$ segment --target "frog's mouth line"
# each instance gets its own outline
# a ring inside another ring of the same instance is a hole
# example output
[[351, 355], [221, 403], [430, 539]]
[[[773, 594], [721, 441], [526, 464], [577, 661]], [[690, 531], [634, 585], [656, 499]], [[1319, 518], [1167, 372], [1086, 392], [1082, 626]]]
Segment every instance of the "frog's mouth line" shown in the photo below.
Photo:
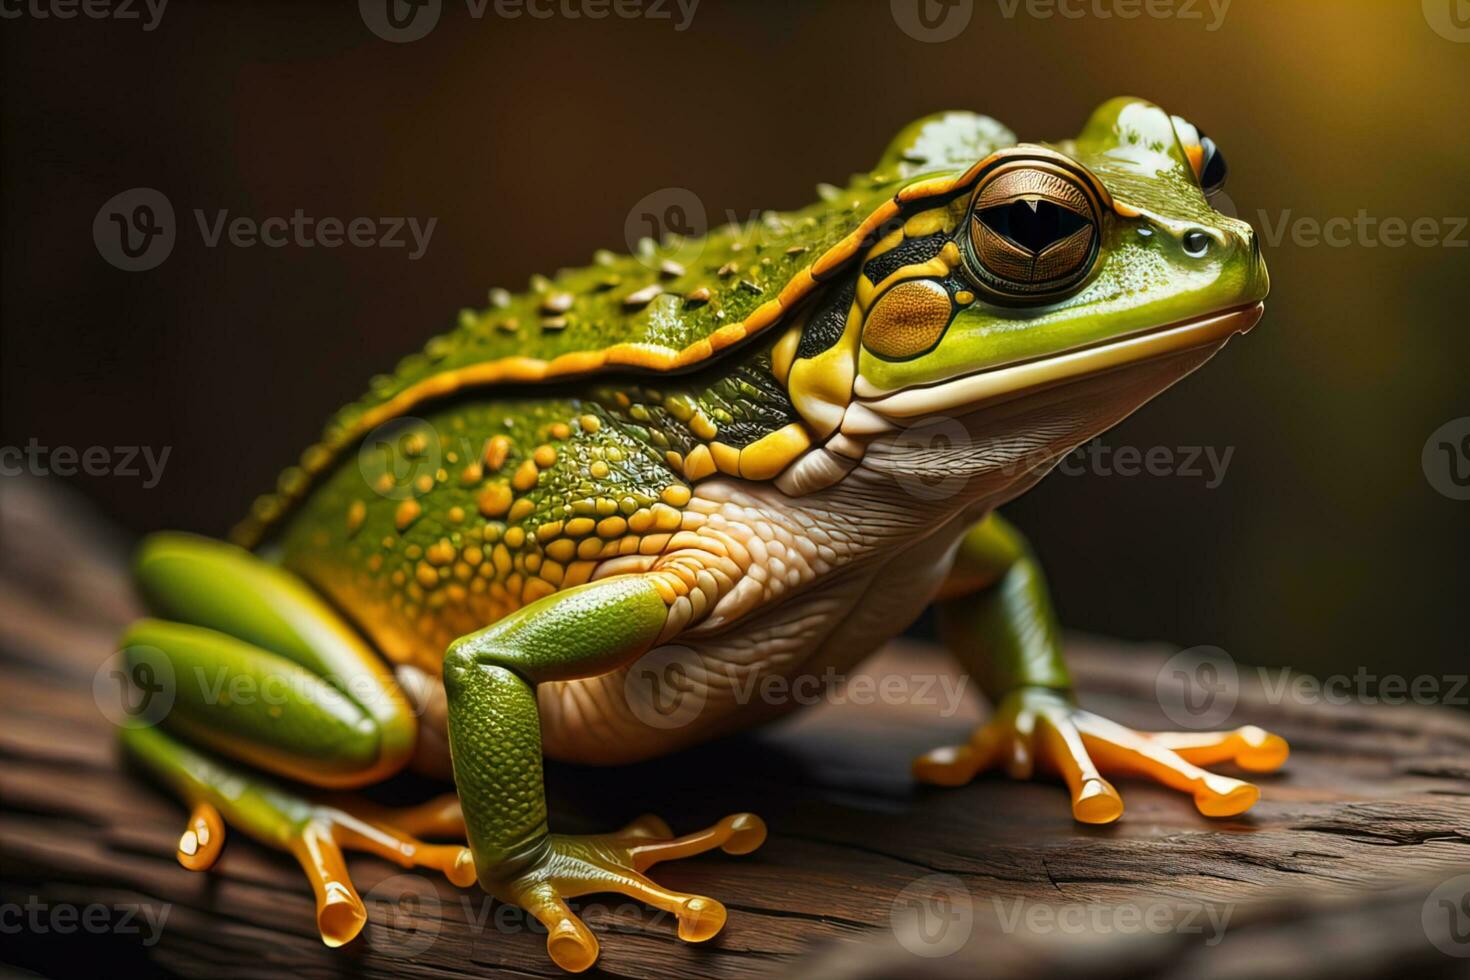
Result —
[[[1128, 366], [1208, 346], [1222, 344], [1234, 334], [1248, 332], [1261, 319], [1265, 303], [1258, 303], [1174, 324], [1148, 332], [1032, 360], [978, 372], [925, 387], [906, 389], [888, 395], [878, 391], [863, 399], [866, 407], [891, 420], [909, 419], [957, 408], [975, 409]], [[858, 379], [859, 396], [864, 383]]]

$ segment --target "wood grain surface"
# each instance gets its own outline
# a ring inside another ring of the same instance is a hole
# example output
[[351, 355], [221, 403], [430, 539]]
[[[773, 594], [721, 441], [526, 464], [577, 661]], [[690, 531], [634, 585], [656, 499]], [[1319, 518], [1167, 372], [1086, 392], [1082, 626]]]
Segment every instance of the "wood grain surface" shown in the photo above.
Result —
[[[679, 943], [668, 917], [613, 895], [574, 902], [602, 942], [595, 974], [630, 977], [1409, 976], [1461, 975], [1469, 965], [1470, 820], [1470, 716], [1441, 707], [1312, 704], [1276, 697], [1244, 668], [1231, 724], [1256, 723], [1287, 736], [1294, 752], [1283, 773], [1261, 779], [1265, 798], [1244, 819], [1203, 819], [1185, 797], [1142, 782], [1119, 780], [1128, 813], [1108, 829], [1075, 825], [1060, 787], [988, 777], [961, 789], [916, 788], [907, 774], [910, 757], [936, 744], [961, 739], [984, 710], [972, 691], [948, 710], [958, 679], [940, 650], [898, 641], [862, 670], [895, 686], [849, 687], [766, 731], [631, 768], [548, 767], [553, 827], [572, 832], [608, 829], [643, 812], [656, 811], [682, 832], [739, 809], [759, 812], [772, 828], [769, 843], [747, 858], [715, 854], [659, 866], [654, 877], [669, 887], [716, 896], [731, 910], [725, 932], [701, 947]], [[7, 482], [0, 510], [0, 963], [45, 975], [147, 974], [338, 977], [560, 976], [521, 911], [365, 856], [349, 862], [372, 922], [350, 947], [330, 951], [316, 937], [310, 891], [291, 859], [234, 836], [212, 873], [191, 874], [173, 860], [184, 814], [180, 804], [124, 769], [92, 687], [122, 625], [138, 612], [124, 575], [127, 542], [56, 485]], [[1085, 705], [1139, 728], [1174, 728], [1158, 706], [1155, 681], [1173, 649], [1073, 637], [1072, 657]], [[413, 802], [443, 788], [405, 777], [382, 790], [379, 800]]]

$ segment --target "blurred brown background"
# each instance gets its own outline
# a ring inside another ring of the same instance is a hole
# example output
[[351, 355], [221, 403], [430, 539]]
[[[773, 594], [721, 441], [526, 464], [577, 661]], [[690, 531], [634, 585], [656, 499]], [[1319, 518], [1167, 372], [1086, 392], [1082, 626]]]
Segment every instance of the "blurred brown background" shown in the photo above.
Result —
[[[1079, 17], [1037, 16], [1052, 5], [975, 0], [960, 36], [935, 44], [905, 34], [888, 0], [813, 3], [700, 0], [688, 25], [671, 1], [668, 18], [568, 17], [588, 4], [558, 0], [549, 18], [468, 17], [464, 0], [445, 0], [437, 28], [417, 42], [393, 45], [369, 32], [356, 3], [171, 2], [154, 30], [135, 20], [39, 17], [29, 8], [3, 26], [3, 446], [172, 446], [160, 485], [113, 474], [72, 480], [124, 526], [222, 532], [315, 434], [328, 413], [498, 284], [521, 289], [530, 274], [586, 261], [595, 247], [622, 249], [632, 206], [658, 188], [688, 187], [714, 216], [806, 204], [814, 186], [868, 167], [903, 123], [938, 108], [977, 108], [1032, 139], [1071, 135], [1106, 96], [1144, 95], [1200, 124], [1226, 151], [1239, 216], [1287, 225], [1284, 239], [1264, 243], [1275, 286], [1262, 327], [1107, 437], [1108, 446], [1234, 448], [1223, 483], [1211, 490], [1202, 476], [1055, 475], [1009, 510], [1042, 552], [1069, 625], [1116, 635], [1222, 646], [1246, 663], [1291, 663], [1316, 672], [1463, 672], [1469, 504], [1435, 492], [1421, 466], [1421, 449], [1437, 426], [1470, 414], [1469, 248], [1404, 244], [1396, 248], [1354, 232], [1343, 246], [1292, 240], [1300, 219], [1433, 217], [1442, 238], [1470, 211], [1470, 42], [1452, 40], [1456, 0], [1325, 2], [1261, 0], [1189, 4], [1188, 16], [1121, 18], [1129, 0], [1070, 0]], [[203, 246], [192, 209], [263, 218], [274, 215], [438, 217], [427, 254], [410, 262], [404, 249]], [[130, 274], [106, 264], [92, 241], [93, 216], [113, 194], [141, 185], [163, 191], [178, 213], [178, 244], [160, 267]]]

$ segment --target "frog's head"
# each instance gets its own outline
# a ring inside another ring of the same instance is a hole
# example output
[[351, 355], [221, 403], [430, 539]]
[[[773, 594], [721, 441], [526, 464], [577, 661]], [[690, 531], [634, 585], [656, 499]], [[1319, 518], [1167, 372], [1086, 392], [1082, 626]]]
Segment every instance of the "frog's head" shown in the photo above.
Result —
[[[1211, 206], [1226, 176], [1222, 153], [1191, 124], [1143, 100], [1119, 98], [1100, 106], [1077, 138], [1049, 144], [1016, 142], [993, 121], [966, 113], [945, 113], [907, 128], [881, 164], [911, 178], [896, 197], [901, 208], [862, 257], [840, 339], [806, 357], [794, 349], [788, 386], [808, 422], [841, 444], [869, 432], [911, 425], [919, 419], [970, 415], [1035, 394], [1085, 383], [1096, 390], [1102, 377], [1127, 386], [1131, 369], [1145, 364], [1159, 381], [1120, 412], [1107, 411], [1109, 425], [1206, 359], [1235, 333], [1247, 330], [1259, 319], [1269, 280], [1251, 227]], [[958, 157], [976, 144], [987, 150], [982, 159]]]

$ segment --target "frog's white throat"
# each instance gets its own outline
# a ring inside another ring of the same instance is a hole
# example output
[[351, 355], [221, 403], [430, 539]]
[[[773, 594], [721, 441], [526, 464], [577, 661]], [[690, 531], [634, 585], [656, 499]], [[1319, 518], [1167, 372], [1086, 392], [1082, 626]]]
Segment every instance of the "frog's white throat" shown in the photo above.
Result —
[[843, 484], [861, 485], [864, 496], [893, 497], [895, 503], [921, 510], [967, 509], [980, 499], [1003, 503], [1039, 479], [1067, 452], [1106, 430], [1207, 361], [1233, 334], [1247, 331], [1261, 318], [1261, 304], [1247, 307], [1043, 359], [1024, 362], [965, 376], [937, 385], [866, 398], [858, 390], [836, 431], [821, 445], [809, 450], [778, 477], [777, 486], [790, 496], [804, 496]]

